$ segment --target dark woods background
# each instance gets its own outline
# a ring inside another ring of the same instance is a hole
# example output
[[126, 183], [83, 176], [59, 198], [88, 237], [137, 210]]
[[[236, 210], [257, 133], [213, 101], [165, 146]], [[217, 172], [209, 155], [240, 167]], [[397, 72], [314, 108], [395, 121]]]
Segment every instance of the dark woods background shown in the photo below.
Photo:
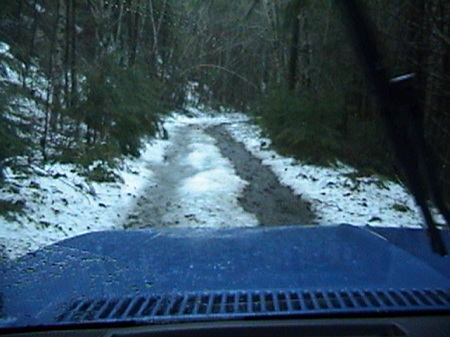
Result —
[[[26, 153], [30, 148], [39, 149], [40, 159], [77, 162], [87, 165], [97, 159], [108, 160], [122, 153], [138, 156], [142, 137], [163, 134], [158, 122], [165, 112], [184, 107], [187, 82], [196, 81], [201, 103], [237, 108], [252, 113], [280, 150], [314, 163], [326, 164], [338, 159], [356, 166], [367, 174], [375, 172], [393, 177], [397, 175], [397, 170], [390, 156], [378, 116], [350, 42], [333, 1], [325, 0], [73, 0], [46, 1], [42, 0], [3, 0], [1, 8], [0, 39], [9, 44], [12, 52], [25, 66], [20, 66], [4, 56], [0, 62], [19, 69], [21, 85], [2, 85], [0, 94], [1, 118], [0, 163], [12, 156]], [[392, 77], [415, 71], [419, 95], [425, 111], [426, 137], [437, 157], [441, 183], [450, 188], [450, 77], [449, 66], [450, 44], [450, 2], [442, 0], [375, 0], [364, 2], [378, 33], [378, 38]], [[27, 97], [45, 111], [45, 116], [27, 115], [14, 97]], [[36, 84], [36, 70], [49, 80], [44, 90]]]

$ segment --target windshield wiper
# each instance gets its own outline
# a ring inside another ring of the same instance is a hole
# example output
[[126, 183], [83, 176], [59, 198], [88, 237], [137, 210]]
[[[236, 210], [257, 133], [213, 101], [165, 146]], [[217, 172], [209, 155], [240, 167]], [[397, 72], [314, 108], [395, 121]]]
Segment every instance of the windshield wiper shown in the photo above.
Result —
[[422, 212], [430, 241], [433, 251], [443, 256], [448, 254], [440, 232], [436, 225], [428, 202], [432, 201], [435, 207], [443, 216], [447, 226], [450, 226], [450, 213], [446, 206], [440, 189], [432, 155], [427, 146], [424, 135], [424, 113], [418, 100], [414, 86], [415, 74], [409, 74], [389, 80], [388, 76], [381, 57], [378, 51], [375, 38], [362, 9], [355, 0], [336, 0], [342, 12], [368, 79], [374, 90], [378, 103], [396, 158], [404, 173], [409, 188]]

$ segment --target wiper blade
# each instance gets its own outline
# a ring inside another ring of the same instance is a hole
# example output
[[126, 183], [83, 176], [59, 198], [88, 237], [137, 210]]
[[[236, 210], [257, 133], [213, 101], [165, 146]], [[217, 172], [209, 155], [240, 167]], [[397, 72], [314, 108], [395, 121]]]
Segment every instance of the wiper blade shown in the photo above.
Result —
[[373, 87], [384, 122], [397, 160], [404, 173], [410, 190], [413, 195], [418, 206], [421, 209], [433, 251], [443, 256], [448, 253], [439, 230], [435, 222], [428, 202], [431, 201], [444, 218], [446, 225], [450, 226], [450, 213], [444, 202], [433, 163], [434, 161], [426, 143], [424, 135], [424, 118], [423, 111], [418, 100], [414, 86], [414, 74], [409, 74], [389, 80], [387, 72], [377, 48], [375, 36], [369, 26], [368, 21], [358, 3], [353, 0], [336, 0], [344, 16], [345, 20], [364, 68], [368, 80]]

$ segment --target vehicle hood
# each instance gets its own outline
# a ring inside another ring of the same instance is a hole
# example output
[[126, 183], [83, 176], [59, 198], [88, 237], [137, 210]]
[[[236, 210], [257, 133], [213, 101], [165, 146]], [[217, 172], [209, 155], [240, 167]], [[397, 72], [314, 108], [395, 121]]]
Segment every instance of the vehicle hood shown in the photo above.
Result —
[[[120, 320], [143, 321], [191, 319], [204, 319], [239, 316], [304, 314], [308, 315], [353, 312], [383, 312], [407, 310], [450, 310], [450, 259], [432, 254], [426, 234], [422, 229], [357, 227], [349, 225], [325, 227], [308, 226], [207, 229], [201, 228], [157, 228], [145, 230], [94, 232], [62, 241], [2, 266], [0, 314], [0, 327], [33, 326]], [[444, 230], [443, 235], [447, 245], [450, 245], [450, 234]]]

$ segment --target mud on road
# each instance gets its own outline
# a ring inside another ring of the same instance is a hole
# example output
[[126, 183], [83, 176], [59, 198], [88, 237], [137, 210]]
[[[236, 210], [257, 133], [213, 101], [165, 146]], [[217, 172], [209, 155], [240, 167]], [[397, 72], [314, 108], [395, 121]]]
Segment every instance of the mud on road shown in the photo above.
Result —
[[[283, 225], [301, 225], [310, 224], [313, 216], [306, 201], [304, 201], [289, 188], [280, 184], [275, 174], [257, 158], [247, 151], [244, 145], [234, 140], [223, 125], [206, 126], [202, 125], [184, 125], [173, 136], [171, 140], [173, 145], [168, 148], [165, 157], [165, 162], [150, 168], [154, 173], [154, 178], [157, 183], [151, 184], [146, 188], [138, 199], [124, 226], [126, 228], [141, 228], [174, 226], [181, 225], [206, 226], [210, 227], [207, 220], [202, 219], [201, 212], [210, 212], [210, 219], [215, 219], [215, 212], [224, 212], [220, 205], [200, 205], [198, 214], [190, 208], [189, 213], [183, 210], [185, 201], [179, 200], [177, 190], [182, 182], [197, 173], [193, 167], [185, 164], [185, 158], [191, 144], [198, 142], [208, 143], [212, 146], [216, 146], [223, 157], [227, 158], [234, 169], [236, 175], [247, 183], [240, 194], [234, 202], [248, 214], [249, 223], [266, 226]], [[237, 223], [241, 225], [246, 222], [246, 218], [234, 219], [232, 214], [217, 214], [217, 218], [222, 218], [220, 226], [233, 226]], [[196, 200], [188, 200], [192, 204]]]
[[249, 183], [245, 188], [241, 197], [238, 199], [243, 208], [248, 212], [255, 214], [258, 220], [261, 225], [299, 225], [310, 224], [313, 216], [308, 203], [304, 201], [289, 188], [281, 184], [276, 176], [270, 168], [262, 164], [261, 160], [255, 157], [247, 151], [244, 145], [234, 140], [223, 125], [208, 127], [207, 132], [217, 140], [217, 144], [222, 154], [232, 162], [238, 176]]

